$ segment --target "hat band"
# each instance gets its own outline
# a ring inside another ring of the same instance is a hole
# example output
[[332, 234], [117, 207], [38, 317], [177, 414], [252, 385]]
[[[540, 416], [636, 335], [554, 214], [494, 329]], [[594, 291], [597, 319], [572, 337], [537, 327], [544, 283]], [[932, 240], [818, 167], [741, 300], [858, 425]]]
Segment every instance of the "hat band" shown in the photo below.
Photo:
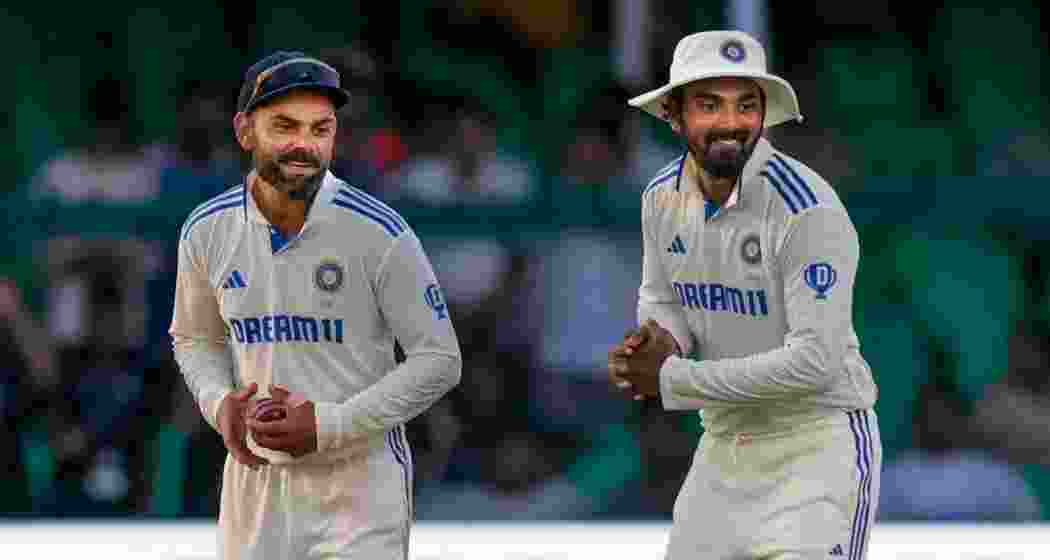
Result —
[[256, 78], [254, 89], [245, 106], [250, 108], [257, 98], [264, 96], [278, 89], [299, 83], [338, 88], [340, 83], [339, 74], [333, 67], [321, 61], [311, 58], [294, 58], [275, 65], [260, 73]]

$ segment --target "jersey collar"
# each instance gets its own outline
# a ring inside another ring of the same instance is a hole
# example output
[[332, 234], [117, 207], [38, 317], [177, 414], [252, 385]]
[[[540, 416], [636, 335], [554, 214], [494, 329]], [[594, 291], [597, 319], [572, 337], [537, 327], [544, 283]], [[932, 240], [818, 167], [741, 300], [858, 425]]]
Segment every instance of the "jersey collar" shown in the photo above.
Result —
[[[755, 147], [742, 172], [740, 179], [731, 193], [723, 208], [731, 208], [739, 204], [746, 194], [746, 187], [761, 171], [772, 153], [772, 145], [763, 137], [759, 137]], [[688, 189], [693, 190], [703, 198], [703, 193], [699, 186], [699, 173], [698, 164], [692, 154], [688, 153], [682, 169], [682, 182], [688, 185]]]
[[[307, 219], [304, 225], [304, 230], [314, 221], [328, 219], [331, 215], [331, 201], [339, 188], [340, 181], [332, 174], [330, 170], [326, 170], [320, 187], [308, 212]], [[257, 175], [254, 170], [245, 178], [244, 201], [245, 219], [264, 225], [269, 226], [269, 222], [262, 213], [257, 204], [251, 191], [251, 187]]]

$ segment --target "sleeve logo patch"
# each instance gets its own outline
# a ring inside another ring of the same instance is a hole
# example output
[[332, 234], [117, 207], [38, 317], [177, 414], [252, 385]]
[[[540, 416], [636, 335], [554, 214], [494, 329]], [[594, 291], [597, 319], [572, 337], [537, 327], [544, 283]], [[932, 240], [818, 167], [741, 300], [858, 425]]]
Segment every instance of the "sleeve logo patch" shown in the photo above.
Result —
[[807, 285], [817, 292], [816, 299], [823, 300], [827, 298], [827, 294], [837, 281], [837, 274], [834, 268], [829, 264], [825, 262], [819, 262], [808, 265], [803, 272], [804, 279]]
[[444, 319], [448, 318], [447, 309], [440, 287], [435, 283], [431, 283], [426, 288], [424, 297], [427, 304], [436, 314], [438, 320]]

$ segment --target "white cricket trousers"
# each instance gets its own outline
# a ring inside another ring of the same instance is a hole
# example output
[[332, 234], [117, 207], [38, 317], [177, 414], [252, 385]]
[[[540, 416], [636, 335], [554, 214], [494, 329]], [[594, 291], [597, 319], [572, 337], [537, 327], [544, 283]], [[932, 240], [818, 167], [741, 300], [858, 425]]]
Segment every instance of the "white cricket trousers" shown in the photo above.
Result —
[[228, 456], [225, 463], [219, 520], [219, 549], [223, 560], [345, 559], [407, 560], [412, 510], [411, 496], [412, 478], [411, 456], [403, 428], [398, 427], [372, 443], [360, 454], [329, 462], [272, 464], [253, 470]]
[[666, 554], [667, 560], [707, 559], [714, 560], [860, 560], [866, 557], [869, 532], [876, 515], [883, 452], [874, 410], [838, 411], [785, 432], [737, 434], [733, 436], [703, 435], [686, 479], [674, 505], [673, 523]]

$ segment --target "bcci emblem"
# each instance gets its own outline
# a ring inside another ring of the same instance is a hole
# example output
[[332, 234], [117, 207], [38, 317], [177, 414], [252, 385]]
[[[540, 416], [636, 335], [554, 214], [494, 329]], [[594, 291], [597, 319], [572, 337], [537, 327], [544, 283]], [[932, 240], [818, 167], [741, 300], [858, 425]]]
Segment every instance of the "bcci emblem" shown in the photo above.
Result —
[[814, 263], [807, 266], [803, 273], [806, 284], [817, 292], [816, 298], [821, 300], [826, 299], [827, 293], [835, 283], [837, 279], [837, 273], [829, 263]]
[[447, 318], [447, 308], [440, 287], [435, 283], [431, 283], [426, 288], [424, 296], [427, 305], [435, 311], [438, 320]]
[[743, 62], [746, 57], [746, 51], [743, 45], [739, 40], [731, 39], [722, 44], [720, 51], [723, 57], [732, 62], [737, 63]]
[[342, 286], [344, 279], [344, 272], [342, 267], [339, 263], [331, 261], [324, 261], [316, 267], [314, 275], [314, 280], [316, 287], [320, 290], [329, 293], [337, 292]]
[[745, 237], [741, 244], [740, 255], [742, 260], [749, 265], [756, 265], [760, 263], [762, 257], [759, 236], [753, 233]]

